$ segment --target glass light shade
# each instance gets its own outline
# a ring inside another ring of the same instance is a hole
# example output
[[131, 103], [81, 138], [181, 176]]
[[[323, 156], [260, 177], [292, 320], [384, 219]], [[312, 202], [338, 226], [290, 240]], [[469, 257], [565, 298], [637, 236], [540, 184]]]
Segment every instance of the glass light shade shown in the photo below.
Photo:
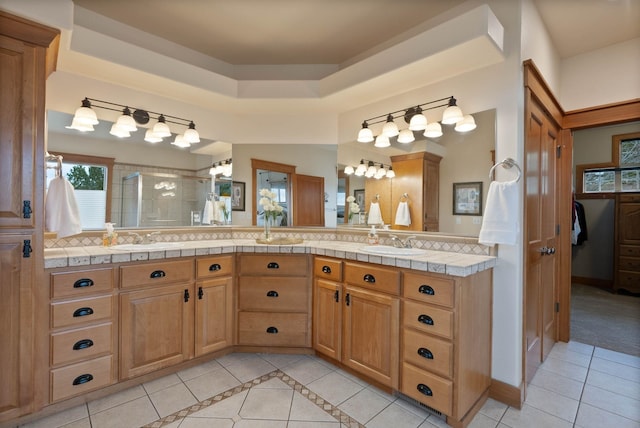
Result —
[[442, 119], [442, 123], [447, 125], [454, 124], [463, 119], [463, 114], [460, 108], [455, 105], [453, 105], [446, 108], [443, 113]]
[[387, 171], [383, 166], [379, 169], [378, 169], [374, 177], [377, 179], [380, 179], [386, 176]]
[[354, 168], [350, 165], [347, 165], [344, 169], [344, 173], [348, 175], [350, 175], [354, 173], [355, 172]]
[[363, 127], [359, 132], [358, 134], [357, 141], [363, 143], [368, 143], [373, 141], [374, 139], [371, 129]]
[[388, 147], [390, 146], [390, 142], [388, 137], [384, 134], [379, 134], [381, 135], [377, 136], [375, 141], [374, 146], [380, 148]]
[[214, 176], [216, 175], [215, 171], [215, 167], [212, 166], [209, 170], [209, 175]]
[[130, 132], [126, 130], [119, 127], [117, 123], [113, 124], [110, 130], [110, 134], [115, 136], [119, 138], [123, 138], [130, 137]]
[[383, 134], [388, 137], [393, 137], [398, 135], [399, 131], [398, 127], [393, 120], [393, 118], [389, 119], [391, 120], [387, 119], [387, 121], [383, 126], [382, 130], [382, 134]]
[[171, 132], [169, 127], [164, 121], [164, 117], [161, 116], [158, 120], [158, 122], [154, 125], [153, 130], [154, 135], [155, 135], [162, 138], [171, 136]]
[[186, 141], [192, 144], [194, 143], [198, 143], [200, 142], [199, 133], [195, 130], [195, 125], [191, 122], [188, 129], [185, 131], [184, 136], [185, 141]]
[[85, 125], [96, 125], [99, 123], [96, 113], [89, 107], [84, 106], [79, 108], [75, 111], [75, 116], [74, 114], [73, 122], [77, 122], [78, 124]]
[[[137, 127], [135, 121], [131, 115], [125, 113], [119, 117], [116, 123], [117, 127], [121, 129], [129, 132], [133, 132], [137, 131]], [[128, 109], [124, 110], [128, 112]]]
[[476, 124], [474, 119], [473, 116], [469, 115], [465, 115], [461, 121], [457, 122], [455, 127], [455, 131], [460, 132], [468, 132], [475, 129], [476, 128]]
[[80, 122], [74, 117], [70, 126], [64, 126], [66, 127], [64, 128], [77, 130], [83, 132], [87, 132], [94, 131], [94, 129], [93, 125], [89, 124], [82, 123]]
[[176, 135], [175, 139], [171, 144], [181, 148], [185, 148], [190, 147], [190, 143], [184, 140], [184, 136], [180, 134], [179, 134], [177, 135]]
[[399, 134], [397, 140], [398, 143], [406, 144], [415, 141], [415, 138], [412, 130], [408, 129], [403, 129]]
[[377, 168], [374, 166], [372, 165], [368, 167], [366, 172], [365, 173], [365, 177], [369, 178], [374, 177], [377, 171]]
[[144, 140], [150, 143], [157, 143], [162, 141], [162, 138], [159, 137], [155, 135], [151, 129], [147, 129], [145, 133], [145, 135]]
[[443, 136], [441, 124], [437, 122], [433, 122], [428, 124], [423, 134], [425, 137], [432, 138], [437, 138]]
[[226, 177], [230, 177], [232, 174], [232, 164], [230, 163], [226, 163], [228, 164], [223, 165], [221, 169], [222, 169], [222, 175]]
[[413, 115], [410, 120], [409, 126], [409, 130], [414, 131], [420, 131], [425, 129], [427, 125], [427, 119], [422, 113], [418, 113], [418, 114]]
[[365, 165], [363, 161], [361, 161], [361, 162], [356, 169], [354, 174], [357, 176], [363, 176], [367, 170], [367, 166]]
[[395, 177], [395, 173], [392, 168], [391, 165], [387, 171], [386, 176], [388, 178], [393, 178]]

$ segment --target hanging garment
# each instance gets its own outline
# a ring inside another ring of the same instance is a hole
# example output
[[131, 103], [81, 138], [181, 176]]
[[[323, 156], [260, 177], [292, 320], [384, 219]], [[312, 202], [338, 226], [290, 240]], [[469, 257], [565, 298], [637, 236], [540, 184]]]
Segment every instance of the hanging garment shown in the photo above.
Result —
[[378, 202], [371, 202], [367, 222], [368, 225], [379, 225], [384, 224], [381, 213], [380, 207]]
[[410, 213], [409, 211], [408, 202], [404, 201], [401, 201], [398, 206], [396, 213], [395, 222], [396, 225], [405, 226], [409, 226], [411, 223]]
[[73, 185], [61, 175], [51, 180], [46, 196], [45, 207], [45, 227], [48, 232], [57, 232], [57, 237], [61, 238], [81, 233], [82, 229], [80, 218], [80, 214], [74, 191]]
[[576, 217], [574, 224], [577, 223], [579, 230], [576, 234], [575, 245], [580, 245], [588, 239], [587, 229], [587, 225], [584, 207], [582, 203], [575, 201], [574, 205]]
[[516, 245], [520, 230], [520, 224], [518, 218], [518, 181], [500, 182], [493, 181], [490, 185], [487, 197], [486, 208], [479, 236], [478, 242], [482, 244], [491, 246], [498, 244]]

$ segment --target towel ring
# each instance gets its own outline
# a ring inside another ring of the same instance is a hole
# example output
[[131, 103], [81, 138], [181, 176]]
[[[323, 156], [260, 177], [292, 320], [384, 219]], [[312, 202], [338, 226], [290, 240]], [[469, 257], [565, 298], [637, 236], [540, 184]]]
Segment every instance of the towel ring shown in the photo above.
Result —
[[495, 168], [501, 165], [502, 166], [507, 169], [514, 167], [517, 169], [517, 175], [516, 182], [520, 180], [522, 172], [521, 169], [514, 159], [510, 158], [505, 158], [504, 160], [498, 163], [491, 167], [489, 174], [489, 178], [492, 182], [494, 179], [494, 174]]

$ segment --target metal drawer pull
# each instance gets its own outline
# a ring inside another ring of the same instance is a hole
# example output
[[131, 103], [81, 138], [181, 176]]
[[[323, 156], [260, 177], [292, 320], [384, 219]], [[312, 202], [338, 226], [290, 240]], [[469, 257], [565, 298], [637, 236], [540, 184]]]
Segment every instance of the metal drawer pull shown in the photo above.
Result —
[[94, 378], [92, 374], [82, 374], [74, 379], [73, 384], [74, 385], [79, 385], [87, 383], [93, 380]]
[[418, 316], [418, 322], [428, 325], [434, 326], [434, 322], [433, 320], [430, 316], [423, 314], [422, 314]]
[[277, 291], [271, 290], [266, 293], [267, 298], [268, 297], [278, 297], [279, 295]]
[[274, 262], [271, 262], [267, 264], [267, 269], [279, 269], [279, 267], [278, 263]]
[[278, 333], [278, 329], [275, 327], [271, 326], [266, 329], [266, 332], [270, 334], [276, 334]]
[[75, 282], [73, 286], [73, 288], [78, 288], [89, 287], [94, 285], [94, 281], [91, 279], [87, 278], [83, 278], [76, 281]]
[[432, 359], [434, 358], [432, 353], [429, 349], [420, 347], [417, 351], [417, 353], [422, 357], [428, 359]]
[[434, 289], [431, 286], [427, 285], [421, 285], [418, 290], [418, 292], [424, 294], [433, 296], [435, 293]]
[[154, 279], [157, 278], [161, 278], [166, 276], [166, 274], [164, 271], [160, 270], [155, 270], [157, 271], [153, 271], [150, 275], [150, 278]]
[[370, 283], [375, 283], [376, 281], [374, 276], [370, 274], [365, 274], [363, 278], [364, 281]]
[[215, 264], [211, 264], [209, 268], [209, 271], [216, 271], [221, 270], [221, 268], [220, 264], [214, 263]]
[[74, 311], [73, 316], [74, 317], [79, 317], [91, 315], [95, 312], [94, 311], [91, 307], [83, 307]]
[[89, 348], [93, 346], [94, 342], [90, 339], [84, 339], [76, 342], [73, 346], [73, 350], [81, 350]]
[[417, 385], [417, 390], [423, 394], [427, 396], [433, 396], [433, 392], [432, 391], [428, 386], [421, 383]]
[[325, 265], [325, 266], [322, 267], [322, 272], [325, 273], [330, 274], [332, 271], [330, 267]]
[[334, 294], [334, 298], [335, 302], [339, 302], [339, 291], [337, 290], [335, 290]]

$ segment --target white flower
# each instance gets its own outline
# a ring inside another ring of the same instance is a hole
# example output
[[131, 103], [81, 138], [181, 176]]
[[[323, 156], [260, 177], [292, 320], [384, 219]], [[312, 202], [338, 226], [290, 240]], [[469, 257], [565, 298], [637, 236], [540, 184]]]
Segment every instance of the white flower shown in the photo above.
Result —
[[350, 213], [358, 213], [360, 210], [359, 204], [354, 202], [351, 202], [349, 206], [349, 209]]
[[346, 201], [350, 203], [355, 201], [355, 197], [351, 195], [347, 197], [346, 200]]

